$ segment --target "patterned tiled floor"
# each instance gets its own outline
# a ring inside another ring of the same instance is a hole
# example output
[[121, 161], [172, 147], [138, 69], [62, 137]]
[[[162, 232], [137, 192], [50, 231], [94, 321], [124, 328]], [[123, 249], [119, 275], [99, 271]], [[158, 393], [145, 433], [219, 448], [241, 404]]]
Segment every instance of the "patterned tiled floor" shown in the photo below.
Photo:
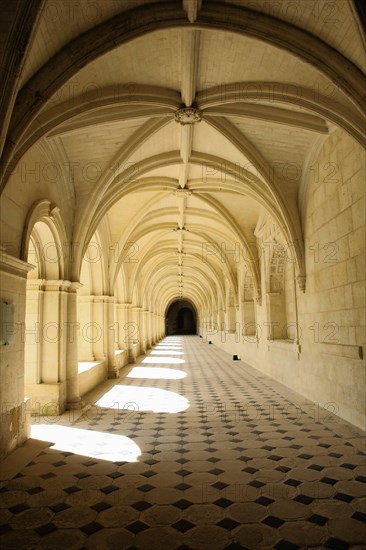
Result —
[[364, 442], [359, 431], [332, 415], [330, 404], [325, 411], [250, 367], [194, 336], [165, 338], [140, 364], [127, 369], [128, 377], [109, 381], [87, 396], [85, 410], [69, 412], [56, 419], [41, 419], [33, 424], [33, 439], [2, 469], [0, 495], [1, 549], [141, 549], [158, 550], [219, 549], [366, 548], [366, 472]]

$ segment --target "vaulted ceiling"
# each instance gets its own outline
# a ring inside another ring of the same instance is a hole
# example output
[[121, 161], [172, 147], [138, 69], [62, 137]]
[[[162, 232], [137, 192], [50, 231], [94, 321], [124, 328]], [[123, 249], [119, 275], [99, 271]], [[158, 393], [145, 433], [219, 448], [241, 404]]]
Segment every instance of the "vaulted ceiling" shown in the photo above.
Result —
[[[86, 246], [97, 230], [108, 233], [109, 283], [124, 285], [123, 299], [150, 303], [160, 295], [159, 307], [163, 308], [175, 297], [185, 297], [204, 308], [210, 298], [224, 293], [223, 280], [228, 280], [235, 293], [237, 286], [237, 259], [230, 253], [224, 262], [217, 250], [233, 250], [238, 244], [259, 293], [259, 267], [252, 250], [257, 225], [269, 216], [280, 229], [285, 242], [297, 242], [297, 274], [303, 274], [301, 201], [313, 153], [335, 128], [341, 128], [359, 142], [363, 143], [363, 95], [364, 47], [359, 21], [352, 1], [303, 1], [294, 3], [235, 0], [222, 2], [190, 0], [161, 2], [134, 0], [93, 2], [85, 0], [79, 4], [45, 0], [38, 12], [18, 82], [18, 89], [4, 147], [2, 189], [11, 199], [12, 185], [19, 176], [22, 164], [47, 163], [47, 172], [42, 174], [60, 208], [74, 241], [81, 244], [71, 276], [77, 280]], [[24, 187], [23, 204], [39, 199], [45, 188], [35, 183]]]

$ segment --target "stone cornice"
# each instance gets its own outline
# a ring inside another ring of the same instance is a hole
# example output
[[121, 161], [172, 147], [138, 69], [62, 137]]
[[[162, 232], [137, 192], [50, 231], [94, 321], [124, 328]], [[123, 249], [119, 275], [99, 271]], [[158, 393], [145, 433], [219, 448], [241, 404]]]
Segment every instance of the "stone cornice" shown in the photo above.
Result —
[[23, 278], [26, 278], [28, 272], [35, 268], [35, 266], [31, 264], [13, 256], [6, 253], [3, 247], [0, 250], [0, 268], [1, 272], [7, 273], [7, 274]]

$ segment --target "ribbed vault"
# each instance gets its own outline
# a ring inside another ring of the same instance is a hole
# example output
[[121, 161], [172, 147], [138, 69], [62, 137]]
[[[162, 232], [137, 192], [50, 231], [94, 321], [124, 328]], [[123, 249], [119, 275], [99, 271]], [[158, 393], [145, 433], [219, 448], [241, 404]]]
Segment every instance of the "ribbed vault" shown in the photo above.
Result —
[[[303, 21], [279, 15], [275, 5], [270, 15], [263, 6], [252, 9], [249, 1], [221, 2], [206, 1], [126, 2], [117, 7], [107, 0], [101, 3], [92, 23], [75, 19], [64, 34], [55, 28], [47, 55], [42, 48], [42, 33], [36, 33], [23, 68], [2, 156], [2, 192], [8, 197], [24, 166], [48, 162], [39, 186], [24, 186], [24, 203], [36, 204], [52, 185], [50, 163], [56, 166], [59, 197], [67, 196], [70, 228], [67, 238], [73, 246], [73, 261], [70, 265], [71, 280], [79, 281], [85, 255], [96, 235], [103, 235], [103, 260], [109, 269], [103, 292], [118, 297], [122, 301], [162, 315], [175, 297], [192, 301], [200, 315], [223, 308], [229, 292], [234, 306], [240, 301], [239, 288], [244, 272], [253, 285], [255, 301], [261, 302], [261, 270], [256, 236], [263, 220], [271, 220], [280, 244], [292, 252], [299, 289], [304, 290], [305, 272], [303, 230], [298, 201], [304, 190], [303, 171], [318, 143], [339, 127], [363, 144], [364, 112], [363, 108], [362, 41], [359, 35], [352, 50], [334, 49], [336, 36], [308, 17]], [[46, 36], [45, 19], [49, 5], [41, 2], [37, 25]], [[182, 119], [178, 117], [178, 109], [191, 108]], [[359, 29], [354, 14], [346, 14]]]

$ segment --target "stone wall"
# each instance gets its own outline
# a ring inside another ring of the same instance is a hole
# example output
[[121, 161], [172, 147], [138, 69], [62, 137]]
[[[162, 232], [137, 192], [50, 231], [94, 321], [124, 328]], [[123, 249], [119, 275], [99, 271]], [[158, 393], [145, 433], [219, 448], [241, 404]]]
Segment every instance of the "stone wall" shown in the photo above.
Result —
[[[366, 382], [364, 356], [366, 331], [365, 324], [365, 157], [364, 150], [341, 130], [333, 132], [324, 143], [309, 166], [304, 178], [305, 192], [304, 207], [301, 212], [304, 222], [306, 272], [307, 276], [305, 294], [296, 285], [297, 307], [297, 324], [299, 331], [299, 346], [290, 341], [268, 340], [266, 301], [264, 278], [262, 272], [262, 304], [256, 304], [256, 316], [259, 340], [248, 336], [227, 334], [223, 332], [209, 333], [208, 339], [231, 354], [239, 354], [243, 360], [288, 386], [301, 394], [359, 427], [365, 428], [365, 390]], [[288, 260], [286, 264], [285, 285], [287, 322], [296, 320], [292, 264]]]

